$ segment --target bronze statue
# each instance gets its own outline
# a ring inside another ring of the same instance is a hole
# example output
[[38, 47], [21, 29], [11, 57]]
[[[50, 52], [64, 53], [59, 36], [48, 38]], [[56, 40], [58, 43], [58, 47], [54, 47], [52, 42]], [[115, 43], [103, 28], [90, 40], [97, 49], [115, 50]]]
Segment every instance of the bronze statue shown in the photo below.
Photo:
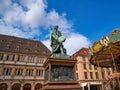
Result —
[[54, 30], [51, 31], [50, 36], [50, 43], [52, 50], [51, 52], [52, 56], [57, 55], [61, 56], [62, 55], [66, 55], [66, 50], [63, 46], [63, 43], [66, 39], [66, 37], [62, 35], [60, 31], [58, 29], [58, 25], [55, 25]]

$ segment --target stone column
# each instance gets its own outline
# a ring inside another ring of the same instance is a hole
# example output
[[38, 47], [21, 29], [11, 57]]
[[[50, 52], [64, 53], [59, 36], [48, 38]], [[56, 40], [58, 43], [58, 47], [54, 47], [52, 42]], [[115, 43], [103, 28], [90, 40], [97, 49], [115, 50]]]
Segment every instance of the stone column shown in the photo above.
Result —
[[43, 77], [45, 74], [45, 69], [43, 69]]
[[33, 76], [35, 79], [36, 75], [36, 67], [33, 72]]
[[27, 64], [28, 60], [28, 56], [25, 57], [25, 61]]
[[90, 90], [90, 83], [88, 83], [88, 90]]
[[26, 74], [26, 68], [24, 68], [23, 71], [22, 75], [25, 76]]
[[[84, 90], [87, 84], [88, 83], [81, 83], [81, 85], [79, 85], [83, 88], [81, 89]], [[89, 89], [88, 88], [88, 90], [89, 90]]]
[[8, 84], [8, 89], [6, 90], [11, 90], [12, 88], [11, 84]]
[[37, 64], [38, 60], [38, 58], [36, 56], [34, 59], [34, 63]]
[[18, 55], [16, 54], [14, 59], [15, 63], [18, 61]]
[[7, 54], [4, 54], [3, 59], [3, 61], [6, 61], [7, 57]]
[[15, 75], [15, 66], [12, 70], [11, 74], [12, 76]]
[[23, 86], [25, 85], [21, 84], [21, 86], [20, 90], [23, 90]]
[[32, 85], [31, 90], [35, 90], [35, 82], [33, 82]]
[[11, 72], [11, 77], [13, 80], [15, 73], [15, 67], [14, 67]]
[[4, 67], [0, 66], [0, 76], [2, 76], [3, 68]]
[[82, 90], [84, 90], [84, 86], [83, 85]]
[[34, 87], [33, 85], [31, 90], [35, 90], [35, 85]]

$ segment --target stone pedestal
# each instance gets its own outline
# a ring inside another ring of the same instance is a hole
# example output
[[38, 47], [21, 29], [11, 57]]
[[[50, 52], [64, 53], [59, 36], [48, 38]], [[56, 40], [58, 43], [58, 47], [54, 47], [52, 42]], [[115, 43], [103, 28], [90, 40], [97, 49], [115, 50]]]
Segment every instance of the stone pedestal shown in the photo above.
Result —
[[42, 89], [43, 90], [81, 90], [81, 87], [80, 86], [76, 80], [75, 75], [75, 63], [77, 62], [76, 60], [56, 58], [53, 58], [49, 57], [51, 58], [46, 58], [44, 65], [45, 71], [45, 78], [44, 76], [45, 80], [44, 78], [45, 83]]

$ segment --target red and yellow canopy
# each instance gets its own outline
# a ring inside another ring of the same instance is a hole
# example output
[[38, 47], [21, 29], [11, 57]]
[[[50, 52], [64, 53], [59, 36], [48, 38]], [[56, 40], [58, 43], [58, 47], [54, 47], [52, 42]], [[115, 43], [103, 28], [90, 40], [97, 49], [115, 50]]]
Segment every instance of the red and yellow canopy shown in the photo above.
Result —
[[107, 37], [104, 36], [103, 35], [102, 40], [94, 42], [93, 46], [91, 48], [90, 46], [90, 51], [91, 55], [90, 60], [91, 63], [97, 66], [104, 67], [110, 67], [114, 66], [114, 63], [118, 62], [118, 59], [120, 63], [120, 59], [117, 58], [120, 57], [120, 29], [117, 29], [115, 30]]

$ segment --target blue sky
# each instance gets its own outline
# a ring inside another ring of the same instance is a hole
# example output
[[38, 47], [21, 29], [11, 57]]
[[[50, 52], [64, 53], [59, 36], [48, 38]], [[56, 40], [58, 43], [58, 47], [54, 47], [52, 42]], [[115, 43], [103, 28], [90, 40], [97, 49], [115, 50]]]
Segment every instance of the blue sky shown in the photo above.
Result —
[[59, 0], [56, 2], [53, 0], [49, 0], [48, 8], [54, 8], [61, 13], [64, 12], [66, 12], [67, 13], [66, 18], [73, 21], [74, 25], [73, 25], [75, 30], [80, 33], [86, 36], [93, 42], [93, 41], [101, 39], [102, 34], [103, 35], [107, 35], [114, 29], [120, 27], [120, 0], [75, 0], [69, 0], [71, 1], [65, 0]]
[[67, 36], [66, 43], [65, 41], [64, 45], [67, 50], [68, 54], [72, 54], [79, 50], [83, 47], [87, 47], [91, 46], [93, 42], [101, 39], [102, 35], [108, 36], [111, 33], [113, 29], [118, 28], [120, 27], [120, 0], [0, 0], [0, 34], [3, 34], [15, 36], [19, 37], [32, 39], [41, 41], [50, 49], [49, 33], [53, 28], [55, 24], [59, 25], [59, 29], [63, 34], [63, 35]]

